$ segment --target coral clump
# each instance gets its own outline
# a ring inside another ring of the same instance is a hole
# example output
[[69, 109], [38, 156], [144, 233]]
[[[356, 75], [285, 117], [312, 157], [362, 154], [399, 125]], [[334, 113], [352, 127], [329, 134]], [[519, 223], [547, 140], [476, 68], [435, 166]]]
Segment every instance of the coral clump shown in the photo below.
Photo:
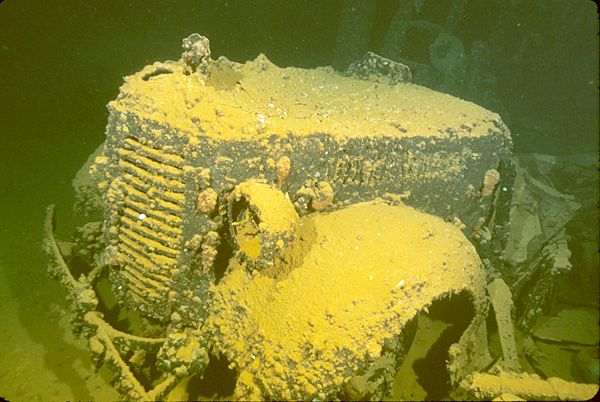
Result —
[[491, 169], [486, 172], [483, 183], [481, 191], [481, 197], [487, 197], [491, 195], [494, 191], [496, 187], [500, 180], [500, 175], [498, 171], [494, 169]]
[[200, 193], [198, 197], [198, 207], [200, 211], [207, 214], [213, 211], [217, 203], [218, 195], [212, 188], [208, 188]]
[[289, 157], [285, 156], [284, 156], [278, 161], [277, 166], [277, 175], [279, 187], [281, 187], [283, 183], [287, 178], [288, 177], [291, 166], [291, 161]]
[[331, 205], [334, 196], [334, 192], [331, 186], [328, 182], [321, 182], [316, 185], [315, 192], [315, 197], [311, 200], [311, 205], [316, 211], [320, 211]]

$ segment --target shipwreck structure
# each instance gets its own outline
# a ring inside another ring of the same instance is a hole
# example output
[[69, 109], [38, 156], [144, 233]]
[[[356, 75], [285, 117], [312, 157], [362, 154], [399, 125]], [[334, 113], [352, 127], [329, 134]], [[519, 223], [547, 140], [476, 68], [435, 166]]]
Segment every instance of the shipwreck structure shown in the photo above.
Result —
[[[208, 39], [196, 34], [185, 39], [182, 60], [156, 63], [125, 79], [118, 98], [110, 103], [106, 140], [75, 180], [79, 209], [103, 217], [81, 228], [72, 252], [67, 254], [53, 236], [53, 206], [48, 212], [46, 247], [52, 258], [51, 271], [65, 286], [73, 303], [73, 328], [88, 339], [94, 362], [107, 365], [115, 374], [115, 387], [132, 400], [164, 399], [183, 379], [204, 374], [211, 356], [225, 356], [236, 375], [236, 399], [380, 399], [387, 394], [414, 337], [419, 314], [441, 298], [461, 298], [465, 304], [466, 328], [448, 352], [448, 372], [453, 385], [468, 390], [470, 374], [489, 369], [495, 362], [487, 347], [486, 320], [490, 307], [488, 282], [494, 277], [490, 264], [499, 259], [509, 239], [510, 205], [516, 172], [511, 157], [511, 137], [499, 116], [473, 104], [410, 83], [409, 68], [371, 53], [341, 74], [328, 67], [309, 70], [276, 67], [264, 55], [244, 64], [211, 59]], [[134, 330], [118, 329], [100, 310], [99, 283], [107, 280], [122, 309], [139, 312], [142, 324]], [[518, 372], [513, 341], [508, 334], [500, 367]], [[68, 265], [74, 255], [88, 262], [89, 269], [77, 278]], [[494, 307], [497, 319], [510, 321], [509, 297]]]

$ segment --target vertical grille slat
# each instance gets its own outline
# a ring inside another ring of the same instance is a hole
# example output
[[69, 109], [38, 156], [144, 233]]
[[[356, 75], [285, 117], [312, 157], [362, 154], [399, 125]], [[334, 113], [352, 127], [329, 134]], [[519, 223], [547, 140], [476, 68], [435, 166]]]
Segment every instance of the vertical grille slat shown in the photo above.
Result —
[[162, 149], [155, 149], [143, 144], [134, 138], [128, 137], [120, 142], [120, 146], [113, 153], [118, 159], [116, 166], [120, 173], [123, 197], [120, 204], [108, 205], [120, 214], [114, 238], [118, 246], [120, 266], [119, 274], [124, 285], [122, 291], [130, 303], [157, 317], [163, 315], [166, 307], [167, 294], [172, 284], [171, 271], [176, 268], [182, 245], [182, 217], [185, 204], [185, 184], [182, 166], [185, 161], [183, 157], [168, 153]]

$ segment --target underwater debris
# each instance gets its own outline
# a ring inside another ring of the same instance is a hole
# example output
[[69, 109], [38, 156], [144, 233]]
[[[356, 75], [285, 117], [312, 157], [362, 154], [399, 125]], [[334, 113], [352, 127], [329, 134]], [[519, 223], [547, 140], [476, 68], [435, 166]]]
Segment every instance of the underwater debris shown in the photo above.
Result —
[[[79, 206], [103, 217], [101, 222], [91, 222], [73, 247], [75, 254], [89, 248], [89, 271], [76, 280], [65, 262], [53, 234], [53, 206], [48, 210], [45, 247], [51, 258], [51, 270], [68, 291], [73, 304], [73, 329], [87, 338], [95, 365], [107, 364], [115, 376], [115, 387], [130, 400], [167, 399], [169, 392], [193, 376], [202, 377], [212, 357], [225, 355], [238, 380], [234, 394], [241, 398], [319, 399], [336, 398], [380, 399], [391, 390], [392, 380], [413, 339], [417, 315], [437, 300], [455, 294], [466, 294], [475, 314], [455, 343], [449, 347], [446, 368], [452, 387], [494, 363], [487, 346], [486, 317], [489, 307], [485, 291], [488, 273], [469, 240], [479, 238], [490, 242], [487, 249], [479, 243], [481, 255], [502, 253], [497, 227], [508, 228], [512, 181], [510, 133], [497, 115], [473, 104], [408, 83], [411, 71], [372, 54], [348, 78], [328, 68], [311, 69], [279, 68], [263, 56], [241, 65], [222, 58], [212, 62], [207, 39], [195, 34], [185, 39], [182, 60], [156, 63], [125, 79], [118, 98], [110, 103], [105, 143], [76, 182], [94, 184], [78, 186]], [[107, 280], [121, 307], [141, 314], [140, 335], [118, 330], [99, 310], [98, 281]], [[564, 268], [565, 247], [543, 248]], [[506, 361], [513, 361], [512, 350], [507, 349]], [[499, 270], [488, 261], [487, 270]], [[395, 85], [381, 85], [380, 79]]]

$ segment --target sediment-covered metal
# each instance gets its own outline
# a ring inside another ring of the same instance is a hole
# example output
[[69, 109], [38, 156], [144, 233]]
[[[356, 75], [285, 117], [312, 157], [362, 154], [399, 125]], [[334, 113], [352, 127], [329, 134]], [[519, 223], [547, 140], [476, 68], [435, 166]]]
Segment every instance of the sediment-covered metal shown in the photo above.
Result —
[[[419, 313], [437, 299], [466, 292], [471, 300], [478, 318], [485, 307], [485, 272], [475, 249], [455, 225], [406, 206], [392, 206], [381, 202], [355, 205], [326, 214], [312, 214], [302, 220], [294, 241], [284, 251], [266, 275], [252, 275], [240, 264], [233, 262], [229, 272], [211, 292], [213, 300], [208, 326], [216, 351], [225, 355], [241, 373], [236, 394], [241, 399], [327, 400], [351, 398], [377, 400], [385, 395], [410, 343], [408, 328]], [[374, 364], [380, 369], [359, 381], [352, 378], [363, 376]]]
[[234, 189], [229, 198], [228, 217], [232, 233], [240, 249], [248, 259], [249, 263], [254, 267], [262, 269], [272, 266], [274, 259], [292, 240], [298, 225], [299, 217], [288, 197], [276, 188], [254, 180], [250, 180], [239, 185]]
[[[487, 218], [501, 178], [500, 162], [510, 157], [511, 136], [499, 116], [473, 104], [408, 83], [411, 74], [407, 67], [367, 54], [379, 77], [355, 70], [360, 79], [339, 75], [330, 68], [278, 68], [263, 56], [244, 64], [211, 59], [208, 39], [195, 34], [185, 39], [182, 60], [156, 63], [127, 78], [116, 100], [110, 102], [106, 141], [91, 166], [88, 184], [97, 186], [98, 192], [86, 194], [90, 186], [79, 186], [80, 205], [91, 199], [102, 214], [103, 252], [94, 255], [92, 273], [75, 282], [47, 227], [48, 246], [60, 278], [76, 301], [76, 320], [89, 339], [93, 357], [99, 364], [107, 360], [116, 373], [116, 385], [131, 399], [162, 398], [183, 377], [202, 373], [210, 353], [227, 355], [239, 372], [237, 397], [285, 398], [381, 397], [411, 340], [411, 321], [435, 299], [462, 292], [468, 293], [478, 314], [453, 356], [460, 362], [466, 343], [481, 336], [484, 278], [481, 264], [468, 239], [477, 236]], [[143, 318], [160, 329], [158, 338], [129, 336], [113, 329], [95, 309], [94, 277], [105, 271], [121, 306], [141, 312]], [[134, 376], [135, 366], [144, 364], [144, 353], [132, 354], [132, 347], [148, 351], [166, 381], [150, 392]], [[344, 208], [380, 198], [395, 206], [382, 203]], [[453, 369], [453, 382], [463, 378], [464, 370]]]
[[98, 299], [94, 288], [96, 280], [100, 275], [105, 266], [101, 265], [86, 275], [81, 275], [78, 280], [74, 278], [62, 255], [54, 236], [54, 217], [55, 205], [50, 205], [47, 210], [45, 226], [44, 249], [51, 259], [49, 273], [61, 282], [68, 292], [68, 297], [72, 303], [72, 322], [74, 330], [78, 335], [82, 335], [88, 340], [93, 363], [98, 367], [106, 363], [115, 376], [115, 386], [118, 391], [132, 400], [157, 400], [162, 399], [178, 384], [178, 378], [170, 373], [153, 389], [147, 390], [136, 377], [125, 357], [131, 350], [142, 350], [146, 353], [156, 354], [168, 339], [141, 337], [118, 331], [105, 321], [100, 313], [96, 310]]
[[[105, 231], [109, 245], [105, 254], [111, 266], [113, 287], [124, 303], [158, 319], [167, 319], [184, 300], [179, 297], [179, 290], [193, 286], [201, 299], [214, 279], [213, 265], [220, 240], [217, 235], [222, 224], [217, 205], [224, 203], [237, 184], [257, 178], [285, 193], [301, 216], [313, 211], [331, 210], [380, 196], [404, 194], [404, 202], [447, 219], [459, 218], [468, 236], [487, 218], [494, 190], [486, 173], [497, 169], [501, 159], [510, 153], [510, 135], [498, 116], [470, 103], [411, 84], [390, 85], [340, 76], [327, 67], [310, 70], [277, 67], [261, 55], [254, 61], [239, 65], [224, 58], [205, 63], [207, 67], [192, 73], [184, 62], [157, 63], [126, 79], [118, 98], [109, 104], [109, 120], [104, 151], [92, 169], [105, 194]], [[180, 313], [188, 322], [199, 321], [205, 314], [205, 306]]]

